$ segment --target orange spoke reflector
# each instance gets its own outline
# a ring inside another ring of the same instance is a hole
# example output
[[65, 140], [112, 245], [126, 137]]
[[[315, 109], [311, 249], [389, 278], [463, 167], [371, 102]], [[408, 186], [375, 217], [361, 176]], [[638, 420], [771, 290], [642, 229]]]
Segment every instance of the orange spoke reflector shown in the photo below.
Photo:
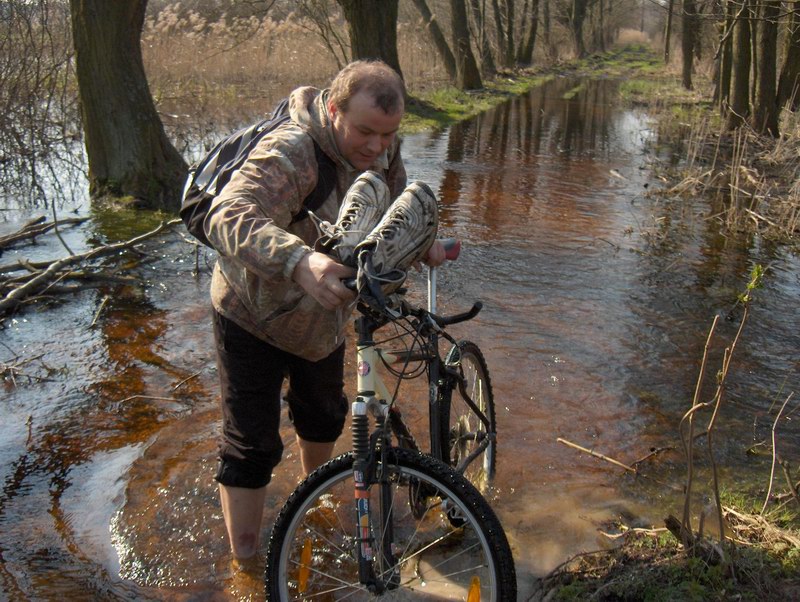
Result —
[[473, 576], [471, 579], [470, 586], [467, 598], [467, 602], [480, 602], [481, 598], [480, 589], [480, 578], [477, 576]]
[[301, 593], [305, 592], [310, 572], [310, 567], [312, 552], [312, 544], [311, 539], [306, 539], [304, 545], [301, 555], [298, 579], [298, 589]]

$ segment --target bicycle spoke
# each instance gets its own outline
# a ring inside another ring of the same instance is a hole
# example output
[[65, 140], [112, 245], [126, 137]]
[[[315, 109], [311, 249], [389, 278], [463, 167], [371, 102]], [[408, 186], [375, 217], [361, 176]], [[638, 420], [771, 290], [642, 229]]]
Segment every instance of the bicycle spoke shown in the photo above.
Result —
[[[508, 565], [498, 565], [497, 550], [507, 549], [502, 532], [485, 501], [466, 483], [456, 486], [461, 478], [441, 464], [420, 454], [392, 448], [387, 451], [386, 462], [378, 472], [385, 477], [371, 484], [370, 526], [374, 556], [367, 562], [367, 577], [361, 583], [355, 524], [341, 532], [340, 525], [355, 508], [347, 503], [331, 504], [329, 500], [339, 500], [353, 494], [353, 456], [342, 456], [310, 483], [304, 484], [294, 506], [287, 505], [274, 525], [268, 560], [268, 585], [272, 598], [283, 600], [335, 600], [366, 601], [383, 597], [394, 600], [463, 600], [478, 595], [481, 600], [506, 600], [505, 588], [516, 581], [499, 575], [498, 570], [509, 571]], [[407, 488], [416, 486], [426, 493], [424, 507], [416, 516], [412, 511]], [[486, 530], [487, 519], [495, 525]], [[316, 506], [324, 508], [317, 514]]]
[[[340, 586], [326, 591], [313, 594], [314, 596], [339, 590], [345, 587], [355, 587], [361, 589], [365, 589], [357, 580], [353, 582], [344, 580], [332, 574], [313, 567], [308, 566], [309, 570], [313, 573], [331, 580], [331, 581], [342, 584]], [[290, 560], [289, 562], [294, 565], [300, 565], [300, 563], [294, 560]]]

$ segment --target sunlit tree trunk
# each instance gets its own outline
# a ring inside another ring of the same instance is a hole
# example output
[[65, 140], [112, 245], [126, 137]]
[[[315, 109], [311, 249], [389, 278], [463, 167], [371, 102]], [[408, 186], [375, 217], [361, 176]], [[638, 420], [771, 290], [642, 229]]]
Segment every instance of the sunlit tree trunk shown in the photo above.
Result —
[[784, 49], [784, 58], [779, 78], [777, 97], [778, 107], [790, 106], [792, 110], [796, 110], [800, 104], [800, 6], [796, 6], [797, 3], [788, 3], [793, 9], [789, 18], [788, 30]]
[[683, 59], [682, 68], [682, 85], [688, 90], [692, 90], [692, 78], [694, 51], [696, 40], [696, 26], [695, 22], [696, 12], [695, 0], [683, 0], [683, 16], [682, 21], [683, 25], [682, 46]]
[[136, 206], [174, 210], [179, 208], [183, 184], [187, 173], [187, 165], [167, 138], [153, 102], [146, 79], [141, 53], [140, 38], [144, 22], [147, 0], [128, 0], [124, 2], [109, 2], [105, 0], [70, 0], [70, 5], [77, 78], [89, 171], [90, 194], [94, 197], [130, 197]]
[[397, 32], [398, 0], [338, 0], [347, 21], [353, 59], [379, 59], [383, 61], [402, 75], [399, 62], [397, 48]]
[[439, 56], [451, 81], [456, 81], [457, 75], [454, 55], [444, 35], [436, 17], [432, 13], [426, 1], [427, 0], [412, 0], [414, 5], [420, 14], [430, 35]]
[[457, 87], [462, 90], [479, 89], [483, 87], [481, 76], [471, 48], [465, 0], [450, 0], [451, 16], [451, 26], [453, 38], [453, 44], [457, 70]]
[[778, 129], [778, 120], [779, 112], [776, 92], [778, 19], [780, 11], [780, 0], [761, 0], [763, 10], [760, 25], [761, 34], [759, 38], [760, 46], [759, 56], [758, 83], [753, 113], [753, 126], [756, 131], [762, 134], [769, 134], [775, 137], [779, 136]]
[[485, 8], [485, 0], [470, 0], [470, 10], [475, 29], [479, 37], [478, 44], [481, 70], [484, 77], [492, 77], [496, 72], [496, 66], [492, 52], [490, 39], [486, 29]]
[[751, 60], [751, 42], [749, 12], [747, 8], [752, 0], [743, 0], [745, 4], [745, 9], [736, 21], [734, 27], [734, 35], [732, 53], [732, 78], [730, 108], [727, 118], [727, 129], [735, 129], [745, 123], [749, 115], [749, 107]]
[[524, 40], [524, 44], [521, 44], [517, 58], [517, 62], [523, 65], [529, 65], [533, 63], [533, 55], [538, 28], [540, 0], [532, 0], [530, 8], [531, 23]]

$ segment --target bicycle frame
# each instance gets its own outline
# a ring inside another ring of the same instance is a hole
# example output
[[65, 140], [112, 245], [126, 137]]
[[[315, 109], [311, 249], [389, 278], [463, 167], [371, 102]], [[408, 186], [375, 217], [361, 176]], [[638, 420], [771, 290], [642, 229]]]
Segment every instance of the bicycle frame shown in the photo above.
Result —
[[[384, 383], [377, 369], [380, 364], [405, 364], [421, 361], [427, 363], [429, 390], [429, 430], [432, 456], [446, 464], [450, 465], [447, 432], [449, 424], [443, 424], [440, 404], [447, 404], [448, 413], [453, 388], [458, 385], [466, 402], [488, 429], [489, 420], [464, 390], [464, 379], [458, 369], [447, 367], [438, 352], [438, 337], [445, 332], [432, 318], [436, 305], [436, 272], [432, 267], [428, 273], [428, 315], [420, 319], [429, 319], [432, 332], [423, 336], [429, 344], [420, 349], [398, 352], [386, 351], [375, 345], [374, 332], [390, 320], [377, 320], [366, 312], [356, 319], [357, 343], [357, 396], [351, 407], [354, 461], [353, 470], [355, 487], [357, 544], [359, 561], [359, 580], [369, 588], [376, 590], [386, 581], [391, 585], [392, 579], [382, 581], [375, 578], [371, 563], [376, 554], [382, 554], [387, 566], [394, 567], [396, 562], [393, 550], [389, 548], [376, 551], [370, 529], [370, 491], [367, 485], [372, 475], [370, 471], [379, 470], [380, 464], [377, 460], [381, 450], [392, 444], [388, 420], [395, 399]], [[383, 540], [391, 542], [392, 524], [390, 502], [383, 498], [378, 501], [383, 507], [381, 531], [387, 535]], [[461, 471], [489, 445], [488, 437], [455, 469]], [[449, 319], [447, 324], [469, 319], [478, 313], [481, 306], [476, 304], [469, 312]], [[378, 423], [378, 428], [370, 435], [369, 418], [371, 414]], [[384, 497], [388, 495], [387, 488], [380, 488]], [[420, 452], [412, 437], [413, 447]]]
[[[431, 321], [429, 326], [432, 330], [424, 336], [425, 345], [417, 349], [394, 351], [381, 348], [373, 340], [373, 333], [383, 325], [363, 315], [356, 320], [357, 339], [357, 395], [364, 401], [377, 397], [372, 403], [382, 400], [390, 405], [394, 416], [406, 430], [399, 411], [393, 405], [396, 395], [391, 393], [376, 369], [381, 363], [388, 365], [406, 365], [417, 362], [424, 362], [428, 373], [429, 427], [430, 455], [447, 464], [451, 463], [447, 444], [449, 424], [443, 423], [441, 406], [449, 410], [453, 391], [458, 387], [464, 400], [484, 426], [485, 432], [489, 432], [489, 422], [482, 409], [478, 407], [465, 389], [463, 376], [457, 367], [448, 365], [438, 352], [440, 333], [455, 345], [455, 340], [448, 336]], [[428, 268], [428, 313], [433, 315], [436, 310], [436, 268]], [[460, 472], [487, 448], [490, 439], [477, 442], [476, 450], [454, 467]], [[452, 318], [453, 322], [471, 319], [481, 308], [477, 305], [468, 312]], [[417, 451], [421, 451], [410, 431], [407, 435], [408, 446]], [[389, 409], [382, 409], [380, 415], [387, 418]], [[421, 319], [430, 319], [415, 313]], [[495, 433], [490, 433], [489, 437], [493, 438]]]

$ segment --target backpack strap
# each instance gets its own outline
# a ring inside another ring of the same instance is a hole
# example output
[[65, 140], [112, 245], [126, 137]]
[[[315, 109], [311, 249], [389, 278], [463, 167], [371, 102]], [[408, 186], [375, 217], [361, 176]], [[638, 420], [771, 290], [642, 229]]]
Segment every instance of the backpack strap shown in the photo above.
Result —
[[316, 186], [304, 200], [302, 207], [292, 218], [290, 224], [294, 224], [307, 218], [310, 211], [316, 211], [325, 201], [336, 186], [337, 179], [336, 172], [336, 164], [321, 148], [319, 144], [312, 137], [318, 168], [318, 177]]

